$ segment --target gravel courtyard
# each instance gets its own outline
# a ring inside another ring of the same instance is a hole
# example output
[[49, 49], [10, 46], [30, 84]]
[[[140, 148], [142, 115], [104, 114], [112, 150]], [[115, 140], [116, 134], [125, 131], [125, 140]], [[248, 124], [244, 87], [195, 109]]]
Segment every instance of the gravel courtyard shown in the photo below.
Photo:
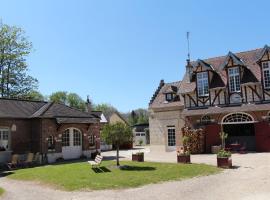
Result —
[[[134, 189], [116, 190], [97, 191], [89, 192], [80, 191], [76, 192], [68, 192], [62, 191], [43, 185], [37, 183], [16, 181], [5, 178], [0, 178], [0, 186], [6, 190], [6, 194], [1, 198], [7, 200], [46, 200], [85, 200], [91, 199], [98, 200], [123, 199], [127, 200], [136, 199], [163, 199], [202, 200], [222, 200], [228, 199], [251, 200], [268, 200], [270, 196], [270, 153], [250, 153], [242, 155], [238, 154], [233, 154], [233, 161], [234, 169], [225, 170], [220, 174], [203, 177], [200, 177], [182, 181], [175, 181], [149, 185]], [[150, 161], [175, 162], [175, 152], [169, 153], [163, 153], [159, 152], [153, 153], [146, 148], [138, 151], [145, 151], [145, 160]], [[193, 163], [199, 163], [216, 164], [216, 159], [215, 155], [193, 155], [191, 158]], [[124, 159], [130, 159], [132, 151], [121, 151], [120, 156]], [[115, 151], [102, 153], [104, 156], [111, 157], [115, 155]]]

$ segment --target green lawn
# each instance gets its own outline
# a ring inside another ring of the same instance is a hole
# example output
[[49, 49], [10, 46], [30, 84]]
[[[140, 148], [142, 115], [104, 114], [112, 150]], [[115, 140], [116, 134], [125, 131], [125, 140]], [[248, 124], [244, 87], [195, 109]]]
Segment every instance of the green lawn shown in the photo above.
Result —
[[2, 188], [0, 188], [0, 195], [1, 197], [4, 193], [6, 191]]
[[21, 180], [29, 180], [40, 181], [44, 183], [53, 185], [61, 188], [67, 190], [90, 189], [94, 190], [107, 189], [115, 189], [133, 187], [170, 180], [177, 180], [213, 174], [220, 172], [221, 170], [213, 166], [201, 164], [176, 164], [162, 163], [146, 162], [142, 163], [127, 161], [120, 162], [122, 166], [126, 165], [127, 167], [123, 169], [115, 168], [115, 161], [103, 161], [101, 167], [106, 172], [95, 173], [87, 162], [83, 162], [51, 165], [33, 168], [22, 169], [14, 171], [14, 174], [8, 175], [9, 178]]

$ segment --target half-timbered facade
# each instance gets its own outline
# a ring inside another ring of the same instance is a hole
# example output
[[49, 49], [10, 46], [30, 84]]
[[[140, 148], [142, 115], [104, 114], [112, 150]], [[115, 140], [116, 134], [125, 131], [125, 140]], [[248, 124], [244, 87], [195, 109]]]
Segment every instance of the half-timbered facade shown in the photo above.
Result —
[[[244, 52], [236, 53], [229, 52], [226, 56], [223, 56], [201, 60], [193, 61], [187, 61], [186, 72], [177, 93], [181, 98], [184, 108], [181, 112], [181, 118], [184, 119], [185, 123], [194, 128], [201, 127], [205, 129], [206, 135], [205, 141], [206, 145], [205, 151], [209, 153], [211, 146], [220, 144], [219, 132], [223, 130], [229, 134], [227, 141], [229, 143], [240, 143], [249, 150], [264, 151], [270, 151], [270, 128], [269, 124], [270, 114], [270, 49], [267, 45], [263, 48]], [[150, 103], [150, 109], [154, 104]]]

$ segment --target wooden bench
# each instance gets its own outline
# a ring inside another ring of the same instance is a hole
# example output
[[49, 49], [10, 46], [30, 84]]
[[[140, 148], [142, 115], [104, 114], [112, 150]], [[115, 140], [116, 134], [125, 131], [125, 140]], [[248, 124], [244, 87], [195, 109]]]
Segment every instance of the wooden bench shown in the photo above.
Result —
[[98, 155], [96, 156], [94, 161], [88, 161], [88, 163], [93, 167], [91, 168], [96, 167], [97, 167], [101, 164], [103, 157], [100, 155]]

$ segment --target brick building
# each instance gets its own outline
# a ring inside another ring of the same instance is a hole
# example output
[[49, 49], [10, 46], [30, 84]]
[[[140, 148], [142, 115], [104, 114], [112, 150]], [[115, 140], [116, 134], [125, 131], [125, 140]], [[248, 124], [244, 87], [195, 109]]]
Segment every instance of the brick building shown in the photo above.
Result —
[[28, 152], [39, 152], [44, 155], [46, 154], [49, 162], [54, 162], [57, 158], [72, 159], [78, 158], [83, 155], [90, 156], [92, 152], [100, 151], [100, 117], [98, 112], [91, 112], [90, 107], [87, 113], [58, 103], [39, 101], [32, 101], [12, 99], [6, 99], [2, 98], [0, 101], [0, 146], [2, 150], [10, 151], [21, 154]]
[[224, 132], [228, 133], [227, 143], [239, 143], [251, 151], [270, 151], [270, 127], [269, 125], [270, 113], [270, 49], [267, 45], [263, 48], [234, 54], [231, 52], [224, 56], [194, 61], [187, 61], [186, 72], [182, 81], [167, 84], [162, 81], [150, 102], [149, 108], [150, 114], [150, 130], [151, 146], [161, 146], [167, 150], [174, 150], [176, 146], [180, 145], [181, 129], [185, 124], [193, 128], [203, 128], [205, 131], [205, 152], [210, 152], [211, 146], [220, 144], [219, 132], [223, 130]]

